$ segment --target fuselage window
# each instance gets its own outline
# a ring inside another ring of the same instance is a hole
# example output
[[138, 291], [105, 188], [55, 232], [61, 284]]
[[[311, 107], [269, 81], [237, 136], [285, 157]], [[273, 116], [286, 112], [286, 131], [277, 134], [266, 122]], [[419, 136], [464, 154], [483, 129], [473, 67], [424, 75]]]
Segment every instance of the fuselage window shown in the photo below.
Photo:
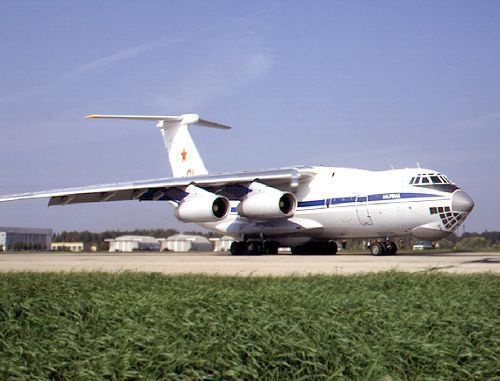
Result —
[[427, 184], [429, 183], [429, 179], [426, 177], [422, 177], [422, 184]]

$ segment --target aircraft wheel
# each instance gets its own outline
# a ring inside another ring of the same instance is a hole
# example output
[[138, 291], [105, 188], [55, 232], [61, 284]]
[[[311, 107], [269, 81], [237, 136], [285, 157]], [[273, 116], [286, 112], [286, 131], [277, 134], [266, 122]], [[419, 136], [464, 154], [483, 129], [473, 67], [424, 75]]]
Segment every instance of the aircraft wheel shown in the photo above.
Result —
[[230, 250], [231, 254], [235, 256], [242, 255], [248, 255], [247, 244], [246, 242], [233, 242], [231, 245]]
[[386, 247], [387, 254], [391, 255], [395, 255], [396, 254], [398, 249], [396, 243], [392, 241], [386, 241], [385, 245]]
[[252, 255], [260, 255], [264, 254], [264, 247], [262, 243], [260, 242], [248, 242], [247, 245], [247, 254]]
[[326, 242], [323, 248], [323, 254], [328, 255], [336, 255], [338, 250], [338, 246], [336, 242], [334, 241], [330, 241]]
[[318, 242], [309, 242], [304, 245], [296, 246], [291, 249], [293, 255], [335, 255], [338, 249], [337, 245], [335, 241], [322, 241]]
[[276, 255], [278, 252], [279, 244], [276, 242], [270, 241], [272, 242], [266, 242], [264, 246], [264, 253], [267, 254], [272, 255]]
[[327, 242], [321, 242], [317, 244], [315, 252], [320, 255], [333, 255], [337, 254], [338, 247], [337, 246], [337, 242], [333, 241], [329, 241]]
[[301, 255], [321, 255], [325, 254], [325, 247], [326, 245], [322, 242], [309, 242], [307, 243], [301, 247]]
[[370, 248], [371, 254], [375, 256], [379, 256], [384, 254], [384, 247], [381, 243], [377, 242], [373, 243]]

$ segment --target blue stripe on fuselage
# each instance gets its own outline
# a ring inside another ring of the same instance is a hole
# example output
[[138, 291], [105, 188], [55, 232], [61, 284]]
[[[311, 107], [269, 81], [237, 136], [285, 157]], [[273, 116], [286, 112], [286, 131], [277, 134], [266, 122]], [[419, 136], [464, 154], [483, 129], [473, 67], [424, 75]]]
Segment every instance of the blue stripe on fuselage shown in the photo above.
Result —
[[335, 205], [353, 203], [355, 203], [357, 197], [358, 202], [383, 201], [390, 201], [402, 199], [417, 198], [442, 197], [440, 195], [423, 193], [386, 193], [382, 194], [376, 194], [365, 196], [344, 197], [334, 198], [324, 200], [298, 201], [298, 208], [303, 207], [324, 206], [326, 200], [326, 204]]
[[318, 206], [322, 206], [325, 204], [325, 200], [324, 199], [322, 200], [303, 201], [298, 202], [298, 207], [307, 207]]
[[332, 198], [331, 200], [331, 204], [341, 204], [350, 203], [354, 202], [356, 198], [354, 197], [342, 197], [340, 198]]
[[[422, 193], [399, 193], [394, 193], [376, 194], [365, 196], [341, 197], [317, 200], [299, 201], [297, 207], [301, 208], [320, 207], [332, 205], [339, 205], [343, 204], [356, 203], [356, 197], [358, 202], [362, 202], [393, 201], [401, 199], [420, 198], [442, 197], [441, 195]], [[237, 213], [237, 207], [231, 207], [231, 213]]]

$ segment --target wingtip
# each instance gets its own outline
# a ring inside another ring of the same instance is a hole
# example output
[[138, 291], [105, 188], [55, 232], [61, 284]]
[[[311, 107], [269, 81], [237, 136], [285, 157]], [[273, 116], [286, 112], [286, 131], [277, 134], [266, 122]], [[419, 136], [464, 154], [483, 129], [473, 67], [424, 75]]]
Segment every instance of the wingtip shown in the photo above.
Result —
[[88, 119], [92, 118], [96, 118], [99, 117], [95, 114], [91, 114], [84, 117], [84, 118]]

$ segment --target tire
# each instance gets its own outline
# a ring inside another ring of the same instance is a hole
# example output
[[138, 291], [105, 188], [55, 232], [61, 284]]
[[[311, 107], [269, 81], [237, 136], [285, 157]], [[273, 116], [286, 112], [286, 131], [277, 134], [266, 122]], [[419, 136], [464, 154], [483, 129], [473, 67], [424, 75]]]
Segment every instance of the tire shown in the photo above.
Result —
[[292, 247], [292, 254], [295, 255], [335, 255], [338, 249], [337, 245], [335, 241], [312, 241], [314, 242], [309, 242], [303, 245]]
[[247, 242], [247, 250], [246, 254], [249, 255], [260, 255], [264, 254], [264, 248], [261, 242], [249, 241], [251, 242]]
[[384, 247], [381, 243], [377, 242], [376, 242], [371, 245], [370, 249], [373, 256], [380, 256], [384, 254]]
[[276, 242], [270, 241], [272, 242], [266, 242], [264, 246], [264, 254], [273, 255], [279, 254], [278, 253], [279, 244]]
[[338, 250], [338, 246], [336, 242], [334, 241], [329, 241], [326, 246], [326, 254], [329, 255], [336, 255]]
[[231, 255], [237, 256], [240, 255], [247, 255], [248, 252], [247, 247], [247, 243], [245, 242], [233, 242], [231, 245], [230, 249]]
[[232, 242], [230, 246], [230, 251], [231, 255], [236, 256], [234, 255], [238, 255], [238, 243], [240, 242]]
[[392, 241], [387, 241], [385, 244], [388, 256], [389, 255], [394, 255], [396, 254], [398, 249], [396, 243]]

